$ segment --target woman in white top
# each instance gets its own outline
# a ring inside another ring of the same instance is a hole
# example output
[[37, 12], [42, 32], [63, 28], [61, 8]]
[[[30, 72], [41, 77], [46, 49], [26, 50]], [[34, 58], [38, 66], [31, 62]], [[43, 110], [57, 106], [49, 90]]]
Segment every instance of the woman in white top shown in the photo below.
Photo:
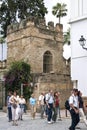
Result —
[[18, 123], [17, 122], [19, 117], [18, 110], [17, 111], [18, 107], [19, 103], [18, 104], [19, 100], [18, 102], [19, 98], [16, 93], [15, 91], [11, 97], [10, 96], [9, 102], [13, 105], [11, 106], [12, 112], [12, 116], [13, 124], [11, 125], [16, 125], [17, 127]]
[[22, 118], [24, 111], [24, 106], [26, 103], [25, 98], [24, 100], [23, 95], [21, 95], [21, 97], [19, 99], [20, 110], [19, 119], [22, 120], [24, 120]]

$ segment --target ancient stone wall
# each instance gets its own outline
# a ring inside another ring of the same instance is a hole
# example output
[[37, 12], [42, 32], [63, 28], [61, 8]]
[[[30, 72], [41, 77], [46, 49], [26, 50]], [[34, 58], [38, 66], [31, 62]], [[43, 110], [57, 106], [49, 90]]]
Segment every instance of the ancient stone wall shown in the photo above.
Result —
[[38, 101], [38, 98], [41, 92], [47, 93], [48, 92], [50, 91], [48, 90], [53, 90], [53, 92], [57, 91], [60, 92], [61, 104], [60, 102], [61, 108], [65, 108], [64, 107], [65, 100], [69, 98], [71, 90], [72, 90], [72, 84], [70, 80], [70, 76], [69, 75], [65, 75], [54, 73], [51, 74], [40, 74], [38, 75], [40, 76], [36, 75], [35, 74], [36, 80], [35, 80], [37, 87], [35, 87], [34, 94], [35, 92], [35, 96], [37, 99]]
[[[62, 72], [63, 70], [63, 65], [62, 50], [63, 34], [62, 29], [62, 25], [56, 25], [56, 29], [54, 26], [53, 30], [51, 27], [47, 28], [44, 28], [40, 26], [36, 26], [33, 22], [32, 24], [31, 21], [29, 21], [26, 23], [26, 27], [21, 25], [20, 24], [19, 29], [16, 30], [16, 27], [12, 26], [9, 27], [8, 32], [7, 38], [8, 46], [8, 60], [7, 65], [11, 62], [17, 60], [24, 60], [31, 64], [32, 70], [34, 72], [40, 73], [43, 72], [43, 55], [46, 51], [50, 51], [52, 53], [53, 57], [53, 71], [56, 72]], [[16, 26], [18, 27], [18, 25], [14, 25]], [[60, 65], [61, 63], [61, 67]], [[20, 27], [21, 26], [23, 27]]]
[[[37, 98], [41, 92], [42, 91], [48, 91], [49, 89], [58, 90], [63, 94], [62, 97], [63, 100], [65, 99], [66, 93], [71, 91], [72, 85], [71, 81], [70, 80], [70, 66], [66, 66], [65, 61], [63, 58], [62, 54], [63, 52], [63, 26], [60, 24], [56, 24], [55, 28], [53, 22], [49, 22], [47, 27], [44, 20], [33, 19], [35, 18], [31, 17], [27, 19], [22, 21], [20, 24], [10, 25], [8, 28], [7, 35], [8, 53], [7, 64], [7, 68], [9, 68], [11, 62], [15, 61], [22, 60], [26, 62], [31, 65], [31, 70], [32, 72], [35, 76], [35, 81], [34, 81], [37, 85], [37, 89], [35, 93]], [[48, 73], [44, 73], [43, 70], [43, 57], [45, 53], [45, 52], [49, 51], [52, 55], [52, 71], [51, 71]], [[63, 101], [63, 105], [61, 106], [64, 106], [64, 101]]]

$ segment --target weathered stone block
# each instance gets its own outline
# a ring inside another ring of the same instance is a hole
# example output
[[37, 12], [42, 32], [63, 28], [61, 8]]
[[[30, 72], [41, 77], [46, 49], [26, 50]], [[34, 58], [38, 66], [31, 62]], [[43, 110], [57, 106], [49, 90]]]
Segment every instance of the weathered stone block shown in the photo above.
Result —
[[[61, 107], [64, 107], [64, 101], [67, 97], [72, 88], [72, 84], [70, 80], [70, 70], [69, 66], [67, 67], [62, 55], [63, 51], [63, 26], [59, 24], [58, 23], [54, 29], [54, 24], [53, 22], [49, 22], [49, 29], [45, 28], [45, 21], [43, 20], [38, 20], [38, 22], [39, 23], [35, 23], [35, 19], [32, 17], [28, 19], [21, 22], [19, 26], [19, 30], [17, 31], [14, 30], [16, 29], [13, 29], [14, 31], [8, 35], [7, 34], [8, 50], [7, 67], [9, 67], [11, 62], [16, 61], [23, 60], [30, 64], [34, 78], [35, 85], [36, 84], [38, 85], [37, 90], [35, 90], [35, 93], [38, 100], [38, 98], [39, 94], [43, 91], [47, 92], [50, 89], [54, 90], [53, 91], [57, 90], [60, 91], [61, 95], [61, 101], [62, 99]], [[46, 61], [46, 65], [45, 63]]]

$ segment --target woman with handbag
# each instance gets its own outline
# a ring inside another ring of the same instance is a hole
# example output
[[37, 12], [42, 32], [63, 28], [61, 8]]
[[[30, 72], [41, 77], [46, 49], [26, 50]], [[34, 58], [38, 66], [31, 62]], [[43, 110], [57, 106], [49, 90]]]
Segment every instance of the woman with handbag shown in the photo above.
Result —
[[19, 104], [18, 99], [17, 93], [15, 91], [14, 93], [9, 100], [11, 104], [12, 114], [12, 118], [13, 124], [11, 124], [17, 126], [19, 124], [17, 122], [19, 117], [18, 110], [17, 109]]

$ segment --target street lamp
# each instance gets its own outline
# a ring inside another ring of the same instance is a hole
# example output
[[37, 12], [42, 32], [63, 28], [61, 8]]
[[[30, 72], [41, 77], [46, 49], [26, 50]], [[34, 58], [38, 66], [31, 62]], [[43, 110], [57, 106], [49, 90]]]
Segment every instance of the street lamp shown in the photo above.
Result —
[[81, 37], [79, 40], [79, 42], [83, 49], [87, 50], [86, 40], [83, 36], [82, 34]]

